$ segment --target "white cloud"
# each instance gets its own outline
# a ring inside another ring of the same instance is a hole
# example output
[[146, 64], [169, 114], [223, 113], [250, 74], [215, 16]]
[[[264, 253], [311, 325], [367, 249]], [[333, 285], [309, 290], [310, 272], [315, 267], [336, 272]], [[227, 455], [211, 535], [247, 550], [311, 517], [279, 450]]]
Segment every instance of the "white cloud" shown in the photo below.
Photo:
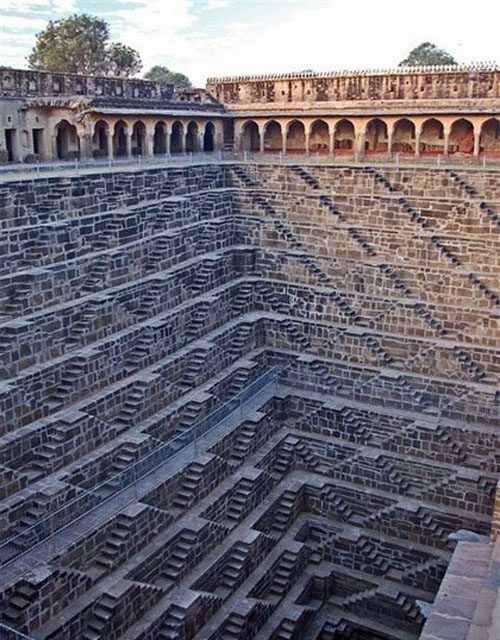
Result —
[[224, 8], [229, 6], [230, 4], [230, 0], [208, 0], [207, 4], [201, 9], [204, 10], [214, 10]]
[[[43, 19], [12, 15], [0, 14], [0, 29], [6, 29], [18, 32], [26, 32], [34, 30], [42, 29], [47, 25], [47, 21]], [[2, 41], [5, 36], [5, 32], [2, 35]]]
[[63, 13], [77, 10], [75, 0], [2, 0], [2, 12], [13, 11], [20, 13], [31, 12], [44, 13]]

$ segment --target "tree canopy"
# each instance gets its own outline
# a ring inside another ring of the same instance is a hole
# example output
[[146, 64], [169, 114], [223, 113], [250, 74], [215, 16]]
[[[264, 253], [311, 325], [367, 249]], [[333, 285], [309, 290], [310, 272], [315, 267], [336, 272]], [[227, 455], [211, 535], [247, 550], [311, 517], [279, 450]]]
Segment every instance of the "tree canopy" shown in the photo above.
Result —
[[119, 43], [111, 43], [108, 24], [103, 20], [87, 14], [75, 15], [68, 18], [49, 22], [46, 28], [36, 36], [37, 41], [28, 59], [29, 68], [72, 73], [129, 76], [139, 72], [142, 67], [139, 53], [130, 47]]
[[144, 75], [144, 79], [157, 82], [163, 85], [172, 84], [176, 87], [181, 88], [188, 88], [192, 86], [191, 82], [187, 76], [181, 73], [170, 71], [167, 67], [160, 65], [155, 65]]
[[410, 51], [407, 57], [399, 63], [399, 66], [410, 66], [433, 65], [456, 65], [457, 63], [453, 56], [444, 50], [429, 42], [424, 42], [419, 45]]

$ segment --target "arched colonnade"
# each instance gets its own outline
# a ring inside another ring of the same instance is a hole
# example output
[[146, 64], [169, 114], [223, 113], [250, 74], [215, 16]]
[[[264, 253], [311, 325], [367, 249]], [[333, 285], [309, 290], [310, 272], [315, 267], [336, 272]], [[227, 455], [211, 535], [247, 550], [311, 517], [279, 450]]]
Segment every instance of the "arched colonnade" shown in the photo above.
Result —
[[236, 147], [240, 150], [256, 152], [360, 154], [391, 153], [418, 155], [500, 155], [500, 120], [495, 117], [481, 116], [468, 118], [447, 116], [443, 117], [391, 117], [377, 118], [361, 117], [343, 118], [256, 118], [237, 121], [235, 128]]
[[167, 118], [156, 119], [123, 117], [114, 119], [102, 118], [92, 122], [89, 128], [78, 132], [76, 127], [63, 120], [54, 127], [56, 156], [62, 159], [77, 155], [91, 157], [124, 157], [157, 155], [171, 153], [210, 152], [223, 148], [222, 123], [207, 119]]

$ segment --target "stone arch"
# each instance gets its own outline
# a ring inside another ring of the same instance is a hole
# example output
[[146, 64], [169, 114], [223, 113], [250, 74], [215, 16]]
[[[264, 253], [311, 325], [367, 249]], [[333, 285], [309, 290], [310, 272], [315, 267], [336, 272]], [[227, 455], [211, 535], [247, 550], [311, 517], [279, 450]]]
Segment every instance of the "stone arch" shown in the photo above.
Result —
[[144, 123], [140, 119], [134, 123], [132, 130], [132, 155], [139, 155], [143, 156], [147, 154], [146, 143], [146, 127]]
[[181, 153], [184, 149], [183, 141], [184, 137], [184, 128], [181, 122], [175, 121], [172, 126], [171, 135], [170, 149], [172, 153]]
[[306, 151], [306, 139], [304, 123], [298, 120], [294, 120], [288, 123], [286, 133], [286, 146], [287, 152], [298, 153], [302, 153]]
[[267, 121], [264, 127], [264, 150], [267, 152], [275, 152], [283, 150], [283, 136], [281, 124], [275, 120]]
[[309, 141], [309, 150], [313, 152], [326, 153], [330, 152], [330, 132], [329, 125], [324, 120], [318, 119], [311, 123]]
[[399, 153], [408, 153], [415, 154], [416, 138], [416, 130], [414, 122], [406, 118], [402, 118], [394, 123], [392, 141], [392, 151]]
[[56, 154], [58, 159], [72, 159], [80, 156], [80, 141], [75, 124], [71, 125], [67, 120], [62, 120], [55, 126], [56, 144]]
[[186, 133], [185, 144], [185, 148], [187, 152], [195, 152], [199, 150], [198, 137], [198, 124], [194, 121], [188, 122]]
[[480, 144], [479, 148], [481, 153], [485, 155], [497, 156], [500, 155], [500, 121], [496, 118], [491, 118], [482, 123], [480, 134]]
[[241, 150], [243, 151], [260, 152], [260, 133], [259, 128], [256, 122], [252, 120], [245, 122], [242, 128], [240, 143]]
[[342, 119], [336, 123], [334, 131], [334, 148], [337, 153], [351, 153], [354, 149], [355, 137], [355, 128], [353, 123], [350, 120]]
[[95, 123], [94, 130], [92, 138], [92, 155], [95, 157], [102, 157], [107, 155], [107, 139], [109, 131], [109, 125], [105, 120], [100, 120]]
[[213, 152], [215, 148], [215, 125], [211, 122], [207, 122], [205, 125], [203, 140], [203, 152]]
[[120, 120], [115, 123], [114, 129], [113, 140], [113, 154], [116, 156], [120, 156], [127, 155], [127, 139], [128, 125], [122, 120]]
[[383, 153], [388, 151], [388, 128], [386, 122], [378, 118], [374, 118], [367, 123], [365, 134], [365, 151], [368, 153]]
[[464, 118], [460, 118], [452, 123], [449, 138], [448, 153], [453, 154], [457, 153], [461, 154], [472, 155], [474, 150], [474, 126], [470, 121]]
[[167, 124], [163, 121], [158, 121], [155, 126], [153, 137], [153, 154], [167, 154]]
[[419, 141], [420, 150], [419, 151], [421, 155], [427, 155], [440, 154], [444, 153], [444, 126], [442, 122], [434, 118], [431, 118], [423, 122], [420, 135], [420, 143]]

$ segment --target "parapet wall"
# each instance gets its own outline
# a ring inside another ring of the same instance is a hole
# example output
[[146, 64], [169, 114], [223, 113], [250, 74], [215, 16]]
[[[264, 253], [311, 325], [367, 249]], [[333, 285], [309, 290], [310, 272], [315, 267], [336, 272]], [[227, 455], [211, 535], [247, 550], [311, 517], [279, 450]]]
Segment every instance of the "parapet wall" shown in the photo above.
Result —
[[171, 99], [174, 93], [173, 85], [162, 86], [158, 83], [135, 78], [127, 78], [109, 77], [41, 71], [2, 68], [0, 72], [0, 97], [41, 97], [64, 96], [102, 96], [130, 98]]
[[241, 105], [259, 103], [271, 104], [282, 103], [314, 103], [377, 100], [403, 100], [408, 101], [478, 99], [492, 99], [500, 97], [500, 75], [499, 68], [496, 64], [470, 66], [431, 67], [401, 68], [385, 70], [359, 71], [345, 71], [325, 73], [303, 72], [297, 73], [255, 76], [240, 76], [213, 78], [208, 79], [207, 88], [215, 97], [226, 105]]

